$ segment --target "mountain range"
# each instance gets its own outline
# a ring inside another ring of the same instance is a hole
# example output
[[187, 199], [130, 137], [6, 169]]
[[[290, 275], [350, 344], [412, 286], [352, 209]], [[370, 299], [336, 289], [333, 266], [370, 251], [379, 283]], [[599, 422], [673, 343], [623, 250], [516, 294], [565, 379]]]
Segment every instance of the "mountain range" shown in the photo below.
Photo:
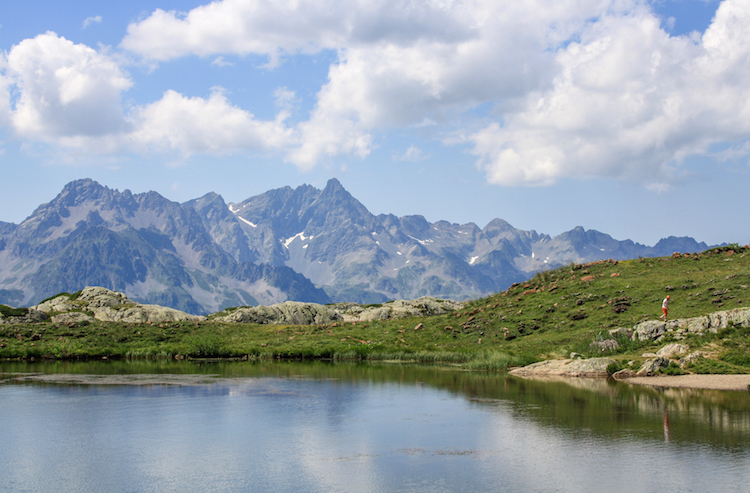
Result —
[[42, 205], [20, 224], [0, 222], [0, 303], [18, 306], [33, 304], [59, 292], [74, 292], [86, 286], [99, 286], [125, 293], [134, 300], [171, 307], [201, 315], [232, 306], [268, 304], [289, 300], [323, 303], [344, 301], [373, 304], [399, 298], [410, 299], [426, 295], [463, 300], [500, 291], [547, 268], [608, 258], [620, 260], [706, 250], [708, 246], [691, 238], [667, 238], [650, 247], [579, 227], [554, 237], [517, 229], [499, 218], [480, 228], [474, 224], [431, 223], [421, 216], [373, 215], [334, 178], [321, 190], [308, 185], [275, 189], [238, 203], [227, 203], [214, 192], [181, 204], [169, 200], [155, 192], [136, 194], [114, 190], [87, 179], [71, 182], [50, 202]]

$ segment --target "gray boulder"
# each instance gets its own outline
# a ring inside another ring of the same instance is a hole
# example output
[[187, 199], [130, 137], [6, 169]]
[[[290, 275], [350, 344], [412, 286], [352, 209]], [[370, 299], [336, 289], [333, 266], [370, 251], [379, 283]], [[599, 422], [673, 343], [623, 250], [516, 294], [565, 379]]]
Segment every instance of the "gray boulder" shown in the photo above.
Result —
[[100, 287], [85, 287], [76, 299], [72, 299], [67, 295], [61, 295], [38, 305], [34, 309], [53, 315], [52, 321], [58, 323], [79, 322], [83, 321], [90, 322], [97, 320], [107, 322], [142, 323], [159, 323], [177, 321], [203, 321], [205, 317], [191, 315], [181, 311], [156, 305], [146, 305], [134, 302], [128, 298], [125, 294]]
[[0, 324], [23, 324], [44, 322], [49, 320], [49, 316], [42, 312], [32, 308], [29, 308], [26, 314], [18, 316], [12, 316], [4, 317], [0, 314]]
[[635, 325], [634, 330], [633, 339], [637, 338], [642, 341], [644, 340], [655, 339], [665, 334], [666, 332], [666, 323], [661, 321], [646, 321]]
[[685, 354], [689, 348], [688, 346], [683, 344], [674, 343], [672, 344], [668, 344], [657, 351], [656, 354], [658, 357], [667, 358], [672, 358], [682, 354]]
[[421, 317], [441, 315], [462, 309], [466, 304], [451, 300], [443, 300], [432, 297], [423, 297], [413, 300], [397, 300], [374, 306], [366, 306], [350, 303], [339, 303], [330, 306], [340, 314], [346, 322], [382, 320], [412, 317]]
[[148, 305], [134, 304], [130, 304], [118, 309], [108, 307], [104, 307], [94, 310], [94, 318], [101, 321], [108, 322], [141, 323], [159, 323], [181, 321], [203, 321], [206, 317], [193, 315], [174, 309], [157, 305]]
[[95, 319], [89, 315], [81, 312], [68, 312], [59, 314], [51, 316], [51, 323], [80, 323], [82, 322], [91, 323], [95, 321]]
[[654, 374], [661, 369], [668, 367], [670, 361], [666, 358], [658, 357], [656, 358], [647, 360], [641, 367], [636, 374], [636, 376], [650, 376]]
[[680, 361], [680, 366], [684, 368], [686, 366], [692, 363], [705, 357], [705, 353], [701, 351], [696, 351], [684, 357]]
[[340, 314], [320, 304], [288, 301], [270, 306], [245, 307], [236, 309], [227, 314], [214, 317], [213, 321], [226, 322], [286, 325], [305, 325], [334, 323], [343, 320]]
[[617, 362], [611, 358], [591, 358], [589, 359], [573, 359], [551, 360], [544, 361], [511, 370], [510, 374], [518, 376], [531, 377], [548, 377], [552, 376], [575, 377], [605, 378], [609, 375], [606, 369], [612, 364]]
[[211, 318], [215, 321], [243, 323], [293, 325], [329, 324], [339, 322], [360, 322], [411, 317], [419, 317], [439, 315], [455, 311], [464, 307], [464, 303], [427, 297], [414, 300], [397, 300], [380, 305], [368, 306], [352, 303], [340, 303], [325, 305], [289, 301], [269, 306], [243, 307], [224, 311]]

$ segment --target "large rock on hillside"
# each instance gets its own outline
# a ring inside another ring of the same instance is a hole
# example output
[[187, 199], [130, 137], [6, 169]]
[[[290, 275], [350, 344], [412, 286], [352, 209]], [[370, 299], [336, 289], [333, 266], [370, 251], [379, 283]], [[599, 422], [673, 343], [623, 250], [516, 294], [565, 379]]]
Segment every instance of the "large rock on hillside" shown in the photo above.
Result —
[[53, 322], [90, 321], [91, 318], [106, 322], [145, 323], [159, 323], [175, 321], [202, 321], [205, 317], [193, 315], [174, 309], [157, 305], [146, 305], [134, 302], [122, 293], [99, 287], [87, 287], [79, 293], [72, 295], [62, 294], [31, 308], [42, 312], [53, 315]]
[[[750, 327], [750, 308], [738, 308], [733, 310], [718, 311], [705, 316], [670, 320], [666, 322], [660, 321], [646, 321], [636, 325], [631, 334], [631, 339], [646, 340], [655, 339], [669, 332], [675, 333], [678, 337], [690, 334], [703, 334], [707, 331], [715, 333], [732, 325], [746, 327]], [[617, 329], [609, 333], [613, 335], [622, 334], [629, 329]]]
[[49, 320], [49, 317], [43, 312], [31, 308], [29, 309], [22, 309], [25, 313], [15, 316], [4, 316], [0, 313], [0, 325], [5, 324], [23, 324], [43, 322]]
[[277, 304], [270, 306], [244, 307], [226, 310], [216, 315], [212, 320], [223, 322], [294, 325], [328, 324], [338, 322], [359, 322], [414, 317], [422, 317], [446, 314], [463, 308], [464, 303], [448, 300], [443, 300], [430, 297], [424, 297], [414, 300], [398, 300], [378, 305], [362, 305], [354, 303], [338, 303], [330, 305], [322, 305], [313, 303], [287, 302]]
[[212, 320], [218, 322], [250, 323], [261, 324], [290, 325], [302, 325], [327, 324], [342, 321], [341, 315], [323, 305], [312, 303], [292, 302], [288, 301], [270, 306], [244, 307], [225, 311], [226, 315], [219, 314]]
[[431, 297], [424, 297], [413, 300], [397, 300], [379, 305], [370, 306], [351, 303], [340, 303], [329, 305], [340, 314], [346, 322], [382, 320], [412, 317], [420, 317], [441, 315], [462, 309], [466, 303], [449, 300], [444, 300]]

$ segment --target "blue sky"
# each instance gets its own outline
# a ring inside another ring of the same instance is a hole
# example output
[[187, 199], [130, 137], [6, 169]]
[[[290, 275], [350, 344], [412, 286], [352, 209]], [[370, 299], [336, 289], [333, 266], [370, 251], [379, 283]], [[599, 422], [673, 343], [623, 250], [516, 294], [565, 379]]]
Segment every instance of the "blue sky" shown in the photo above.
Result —
[[691, 236], [708, 243], [750, 242], [746, 198], [750, 183], [750, 0], [579, 0], [498, 2], [494, 0], [447, 1], [220, 0], [215, 2], [142, 0], [127, 2], [29, 0], [0, 4], [0, 221], [20, 223], [39, 205], [50, 200], [71, 180], [90, 177], [109, 187], [136, 193], [154, 190], [179, 203], [214, 191], [233, 203], [276, 187], [308, 183], [321, 188], [334, 176], [373, 213], [420, 214], [428, 219], [484, 225], [497, 216], [517, 227], [554, 235], [581, 226], [650, 245], [667, 236]]

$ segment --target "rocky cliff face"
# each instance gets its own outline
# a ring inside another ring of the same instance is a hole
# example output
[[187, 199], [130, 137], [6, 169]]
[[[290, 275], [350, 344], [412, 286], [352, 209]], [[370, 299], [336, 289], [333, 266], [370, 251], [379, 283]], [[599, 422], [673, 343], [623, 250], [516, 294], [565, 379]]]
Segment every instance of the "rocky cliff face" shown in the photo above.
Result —
[[31, 304], [60, 292], [74, 292], [90, 284], [121, 291], [138, 301], [163, 305], [199, 314], [218, 311], [229, 306], [272, 304], [287, 301], [380, 303], [394, 299], [411, 299], [428, 296], [463, 300], [497, 292], [540, 271], [573, 262], [580, 263], [606, 258], [623, 259], [705, 250], [707, 246], [689, 238], [666, 238], [653, 247], [614, 239], [603, 233], [579, 227], [555, 237], [518, 229], [497, 218], [482, 229], [474, 224], [430, 223], [421, 216], [373, 215], [333, 178], [322, 191], [308, 185], [275, 189], [236, 204], [227, 204], [215, 192], [179, 205], [153, 192], [141, 194], [112, 190], [88, 179], [69, 183], [54, 200], [41, 206], [21, 224], [0, 223], [0, 302], [16, 306]]

